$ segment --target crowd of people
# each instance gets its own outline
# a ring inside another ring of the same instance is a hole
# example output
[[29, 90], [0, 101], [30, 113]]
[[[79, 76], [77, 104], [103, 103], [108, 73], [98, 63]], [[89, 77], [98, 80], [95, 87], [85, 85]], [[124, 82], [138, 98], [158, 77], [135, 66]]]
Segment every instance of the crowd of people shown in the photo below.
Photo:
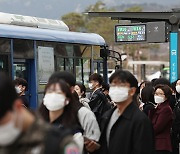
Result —
[[30, 109], [30, 105], [26, 96], [26, 92], [28, 85], [24, 79], [18, 78], [12, 81], [4, 74], [0, 72], [0, 150], [0, 154], [91, 154], [179, 154], [180, 130], [180, 79], [171, 84], [168, 80], [161, 78], [150, 81], [145, 81], [139, 84], [137, 80], [132, 73], [122, 70], [118, 70], [113, 73], [109, 79], [109, 84], [104, 83], [102, 76], [96, 73], [89, 76], [89, 87], [91, 94], [89, 98], [86, 97], [86, 87], [81, 83], [77, 82], [74, 76], [68, 72], [56, 72], [51, 75], [44, 90], [44, 97], [39, 108], [35, 112]]

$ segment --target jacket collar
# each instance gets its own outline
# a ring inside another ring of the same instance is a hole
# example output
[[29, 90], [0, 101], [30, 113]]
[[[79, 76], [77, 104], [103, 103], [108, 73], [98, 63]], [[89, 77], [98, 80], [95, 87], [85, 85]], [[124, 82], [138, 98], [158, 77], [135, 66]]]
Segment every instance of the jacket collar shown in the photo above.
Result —
[[[122, 116], [126, 118], [127, 119], [131, 119], [133, 114], [136, 107], [135, 103], [133, 102], [131, 102], [126, 108], [124, 111], [121, 115]], [[114, 107], [114, 108], [110, 110], [107, 112], [106, 113], [105, 117], [107, 120], [111, 120], [110, 119], [113, 113], [116, 109], [118, 107]]]
[[[107, 126], [113, 113], [117, 108], [118, 107], [114, 107], [114, 108], [106, 112], [103, 117], [101, 123], [101, 131], [104, 132], [105, 130], [106, 127], [107, 129]], [[127, 106], [127, 107], [124, 112], [123, 112], [119, 118], [123, 117], [129, 120], [132, 118], [134, 111], [136, 107], [135, 103], [133, 102], [128, 105], [130, 106]]]
[[166, 101], [163, 103], [158, 105], [157, 108], [158, 109], [162, 109], [163, 107], [168, 105], [169, 103], [170, 102]]
[[95, 94], [102, 90], [102, 88], [100, 87], [98, 88], [94, 91], [92, 92], [91, 97], [94, 93]]
[[167, 102], [166, 100], [165, 102], [157, 106], [157, 110], [160, 110], [166, 106], [170, 105], [169, 104], [168, 100]]

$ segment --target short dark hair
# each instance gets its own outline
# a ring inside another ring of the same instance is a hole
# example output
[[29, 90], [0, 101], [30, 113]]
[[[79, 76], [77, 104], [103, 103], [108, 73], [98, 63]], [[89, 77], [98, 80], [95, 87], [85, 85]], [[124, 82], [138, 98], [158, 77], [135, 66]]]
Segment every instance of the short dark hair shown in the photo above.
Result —
[[82, 94], [82, 92], [84, 92], [82, 96], [83, 98], [86, 97], [86, 93], [85, 95], [86, 91], [86, 88], [82, 83], [78, 82], [76, 84], [80, 89]]
[[154, 85], [154, 87], [160, 84], [163, 85], [168, 85], [171, 89], [171, 83], [169, 82], [170, 81], [164, 78], [158, 78], [160, 79], [156, 79], [153, 85]]
[[130, 84], [130, 87], [133, 87], [138, 88], [138, 82], [134, 75], [128, 71], [120, 70], [118, 70], [114, 72], [109, 79], [110, 84], [114, 79], [116, 79], [120, 80], [120, 81], [125, 83], [126, 82]]
[[160, 84], [158, 85], [156, 85], [155, 90], [156, 92], [157, 89], [161, 89], [164, 93], [164, 94], [168, 101], [169, 101], [171, 96], [172, 96], [172, 91], [169, 86], [164, 84], [165, 85]]
[[99, 85], [102, 85], [103, 81], [103, 77], [99, 74], [97, 73], [92, 74], [89, 78], [89, 81], [93, 81], [91, 80], [99, 82]]
[[15, 88], [12, 82], [9, 77], [4, 74], [5, 73], [0, 72], [0, 120], [8, 111], [12, 110], [13, 104], [15, 100], [16, 100], [18, 96], [16, 92]]
[[76, 82], [76, 77], [75, 79], [74, 75], [69, 72], [64, 71], [62, 72], [56, 72], [51, 75], [48, 81], [49, 82], [51, 82], [51, 80], [58, 79], [59, 80], [63, 80], [72, 87], [73, 86], [75, 86]]
[[13, 82], [15, 86], [18, 85], [20, 85], [25, 86], [25, 90], [29, 89], [28, 88], [28, 84], [26, 80], [22, 78], [16, 78]]
[[149, 85], [145, 86], [142, 90], [141, 94], [141, 98], [143, 103], [148, 103], [149, 102], [154, 103], [154, 89], [152, 85]]

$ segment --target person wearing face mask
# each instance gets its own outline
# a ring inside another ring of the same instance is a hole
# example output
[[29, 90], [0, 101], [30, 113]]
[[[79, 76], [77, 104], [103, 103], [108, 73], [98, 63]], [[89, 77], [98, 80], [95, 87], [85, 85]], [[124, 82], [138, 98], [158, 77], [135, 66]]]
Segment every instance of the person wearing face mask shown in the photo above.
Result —
[[81, 151], [83, 150], [84, 142], [82, 135], [83, 130], [79, 124], [78, 118], [77, 116], [78, 108], [75, 103], [74, 105], [73, 102], [73, 97], [69, 86], [62, 80], [52, 80], [46, 85], [45, 90], [45, 94], [41, 108], [40, 112], [42, 116], [44, 119], [45, 120], [55, 126], [62, 129], [66, 128], [70, 129], [75, 138], [78, 137], [77, 142]]
[[0, 73], [0, 103], [0, 154], [35, 154], [33, 153], [42, 154], [68, 154], [70, 149], [76, 153], [76, 154], [80, 154], [78, 147], [74, 142], [71, 137], [69, 132], [64, 129], [64, 132], [60, 132], [59, 130], [52, 127], [33, 114], [28, 110], [22, 106], [22, 102], [18, 97], [16, 91], [12, 82], [7, 76], [2, 73]]
[[112, 108], [111, 107], [110, 103], [108, 103], [107, 97], [105, 95], [102, 90], [102, 86], [103, 80], [102, 76], [96, 73], [92, 74], [89, 78], [89, 88], [93, 91], [91, 95], [89, 105], [92, 111], [95, 115], [98, 122], [99, 124], [101, 119], [101, 118], [104, 113], [108, 110]]
[[173, 154], [179, 154], [179, 150], [180, 136], [180, 79], [179, 79], [174, 83], [175, 87], [175, 89], [174, 87], [176, 101], [175, 105], [173, 107], [173, 117], [172, 132], [172, 142]]
[[172, 91], [172, 95], [171, 95], [169, 100], [169, 104], [172, 110], [173, 110], [176, 103], [176, 100], [175, 95], [173, 91], [175, 91], [175, 86], [174, 88], [173, 84], [169, 83], [171, 82], [165, 78], [159, 78], [158, 80], [157, 78], [153, 84], [154, 88], [155, 87], [160, 84], [162, 85], [166, 85], [169, 86]]
[[100, 139], [101, 148], [99, 149], [98, 154], [154, 154], [153, 133], [152, 126], [150, 121], [146, 115], [142, 112], [139, 109], [135, 102], [136, 100], [136, 91], [138, 87], [138, 81], [129, 71], [118, 70], [114, 73], [113, 73], [109, 80], [110, 84], [109, 94], [113, 102], [117, 105], [112, 109], [106, 112], [102, 118], [101, 125], [101, 129], [102, 133]]
[[79, 99], [79, 102], [82, 104], [84, 104], [82, 105], [91, 110], [91, 108], [90, 108], [88, 103], [89, 103], [90, 100], [87, 98], [86, 97], [86, 88], [83, 84], [79, 83], [76, 83], [75, 87], [74, 88], [74, 89], [78, 95]]
[[16, 91], [19, 96], [19, 100], [20, 98], [21, 100], [22, 101], [24, 106], [27, 108], [29, 108], [29, 103], [25, 94], [26, 90], [27, 92], [28, 85], [27, 81], [25, 79], [21, 78], [16, 78], [13, 82], [15, 86]]
[[[77, 114], [78, 120], [80, 124], [81, 128], [83, 128], [83, 135], [85, 138], [85, 143], [87, 151], [91, 152], [97, 149], [98, 148], [97, 144], [96, 144], [99, 139], [100, 135], [100, 131], [99, 126], [96, 120], [96, 118], [93, 112], [82, 105], [79, 101], [78, 95], [77, 94], [74, 89], [75, 83], [76, 85], [76, 80], [74, 76], [71, 73], [67, 72], [63, 71], [65, 72], [56, 72], [51, 75], [48, 81], [49, 82], [57, 81], [62, 80], [66, 82], [66, 83], [69, 87], [73, 96], [73, 100], [72, 102], [74, 107], [78, 108]], [[50, 115], [45, 112], [46, 113], [44, 116]], [[41, 107], [39, 112], [43, 112], [45, 111], [41, 111]]]
[[157, 105], [158, 106], [154, 109], [150, 111], [149, 117], [151, 120], [153, 125], [155, 137], [155, 145], [156, 153], [159, 154], [169, 154], [172, 150], [171, 141], [170, 132], [172, 125], [172, 119], [173, 115], [171, 107], [169, 105], [169, 101], [172, 94], [172, 92], [169, 86], [165, 85], [158, 85], [155, 87], [154, 100]]

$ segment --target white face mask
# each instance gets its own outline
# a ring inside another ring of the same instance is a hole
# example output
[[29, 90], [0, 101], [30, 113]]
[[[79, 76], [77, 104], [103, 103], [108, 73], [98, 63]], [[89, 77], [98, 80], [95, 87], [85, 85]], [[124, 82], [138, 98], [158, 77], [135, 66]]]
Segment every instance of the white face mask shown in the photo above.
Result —
[[160, 96], [154, 96], [154, 99], [155, 103], [160, 104], [164, 102], [165, 102], [165, 98]]
[[89, 83], [89, 89], [93, 89], [94, 88], [93, 83]]
[[176, 86], [176, 90], [180, 95], [180, 85], [178, 85]]
[[17, 94], [20, 94], [22, 92], [20, 88], [17, 86], [15, 87]]
[[48, 93], [50, 94], [46, 94], [43, 100], [43, 102], [46, 107], [49, 111], [55, 111], [59, 110], [63, 108], [67, 105], [68, 105], [68, 103], [70, 102], [66, 101], [66, 97], [62, 94], [52, 93]]
[[109, 95], [111, 98], [113, 102], [117, 103], [122, 102], [128, 99], [128, 95], [129, 89], [128, 87], [121, 87], [115, 86], [117, 87], [110, 87], [109, 91]]
[[[21, 134], [22, 130], [22, 126], [20, 127], [21, 128], [17, 128], [15, 125], [15, 119], [12, 119], [11, 121], [4, 125], [0, 125], [0, 146], [7, 146], [13, 143], [18, 137]], [[22, 125], [22, 120], [21, 122], [20, 120], [21, 124]]]

